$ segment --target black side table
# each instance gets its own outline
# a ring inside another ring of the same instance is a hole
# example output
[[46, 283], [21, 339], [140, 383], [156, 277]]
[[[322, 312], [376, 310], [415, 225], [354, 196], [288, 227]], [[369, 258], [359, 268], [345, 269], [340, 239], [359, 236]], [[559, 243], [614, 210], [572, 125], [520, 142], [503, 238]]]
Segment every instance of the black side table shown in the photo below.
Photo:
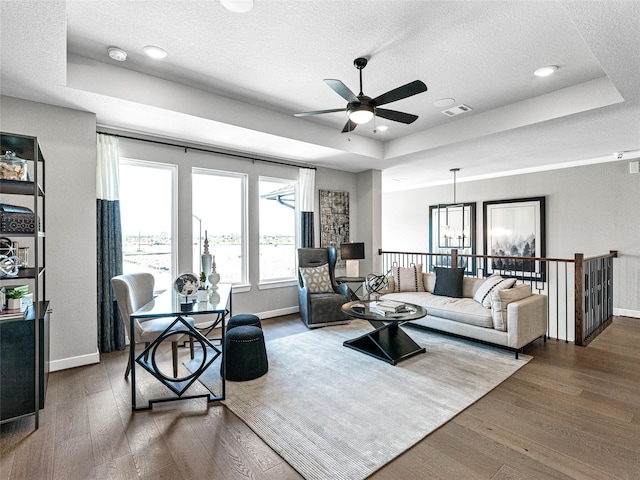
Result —
[[352, 301], [356, 301], [360, 300], [360, 296], [359, 298], [358, 293], [362, 288], [366, 277], [349, 277], [343, 276], [341, 277], [336, 277], [335, 279], [338, 284], [347, 283], [345, 284], [354, 283], [359, 283], [358, 288], [354, 291], [349, 286], [350, 300]]

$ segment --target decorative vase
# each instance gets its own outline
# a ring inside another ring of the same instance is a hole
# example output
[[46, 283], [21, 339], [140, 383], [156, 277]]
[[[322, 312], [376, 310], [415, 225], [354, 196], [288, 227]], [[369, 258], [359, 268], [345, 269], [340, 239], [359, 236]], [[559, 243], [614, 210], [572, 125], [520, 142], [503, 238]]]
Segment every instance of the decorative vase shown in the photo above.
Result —
[[212, 260], [212, 270], [208, 277], [208, 280], [210, 284], [210, 288], [213, 293], [217, 290], [218, 286], [217, 286], [220, 280], [220, 276], [216, 271], [216, 267], [215, 258], [213, 255]]
[[213, 258], [209, 251], [209, 244], [207, 236], [207, 232], [205, 229], [204, 252], [201, 256], [202, 268], [206, 278], [210, 274], [213, 262]]

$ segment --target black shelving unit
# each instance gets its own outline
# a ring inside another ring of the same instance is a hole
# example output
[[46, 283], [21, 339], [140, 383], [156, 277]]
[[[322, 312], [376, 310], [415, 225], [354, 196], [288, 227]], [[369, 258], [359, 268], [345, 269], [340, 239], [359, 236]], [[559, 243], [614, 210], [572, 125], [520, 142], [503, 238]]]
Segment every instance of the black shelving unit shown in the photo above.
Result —
[[33, 252], [29, 259], [29, 267], [20, 269], [17, 275], [0, 275], [0, 286], [27, 284], [33, 296], [33, 304], [22, 318], [5, 320], [0, 318], [0, 424], [33, 415], [36, 430], [39, 425], [39, 412], [44, 406], [49, 369], [49, 335], [50, 311], [46, 293], [46, 260], [45, 161], [36, 137], [0, 132], [0, 155], [12, 150], [18, 157], [27, 160], [28, 179], [24, 181], [0, 179], [0, 202], [6, 204], [18, 203], [33, 210], [36, 219], [34, 231], [30, 233], [17, 233], [0, 231], [0, 237], [6, 237], [18, 242], [27, 241]]

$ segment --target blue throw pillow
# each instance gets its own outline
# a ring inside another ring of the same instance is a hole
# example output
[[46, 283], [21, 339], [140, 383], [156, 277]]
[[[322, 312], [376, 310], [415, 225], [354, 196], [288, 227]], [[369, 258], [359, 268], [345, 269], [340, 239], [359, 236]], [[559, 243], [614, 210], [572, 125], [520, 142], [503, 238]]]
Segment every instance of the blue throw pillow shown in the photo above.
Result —
[[455, 269], [443, 267], [434, 267], [436, 275], [436, 281], [433, 293], [435, 295], [452, 297], [453, 298], [462, 298], [463, 294], [463, 284], [464, 268], [455, 268]]

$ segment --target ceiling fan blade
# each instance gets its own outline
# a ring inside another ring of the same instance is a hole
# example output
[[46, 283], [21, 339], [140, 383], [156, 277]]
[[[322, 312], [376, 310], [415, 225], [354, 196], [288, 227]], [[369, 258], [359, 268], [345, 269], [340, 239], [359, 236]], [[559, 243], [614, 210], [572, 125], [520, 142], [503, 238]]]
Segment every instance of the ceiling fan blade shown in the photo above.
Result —
[[385, 93], [373, 99], [370, 103], [376, 106], [382, 105], [400, 100], [423, 92], [427, 91], [427, 87], [421, 80], [416, 80]]
[[313, 116], [311, 115], [323, 114], [327, 113], [342, 112], [346, 111], [346, 108], [342, 108], [338, 109], [330, 109], [326, 110], [314, 111], [295, 113], [294, 116], [298, 117]]
[[342, 133], [345, 133], [353, 131], [357, 126], [358, 124], [350, 120], [348, 120], [344, 127], [342, 131]]
[[360, 101], [356, 95], [345, 85], [342, 81], [334, 79], [324, 79], [324, 82], [337, 93], [346, 100], [351, 103], [357, 103]]
[[417, 115], [415, 115], [398, 111], [378, 108], [376, 108], [375, 111], [376, 115], [383, 118], [402, 123], [408, 124], [412, 123], [419, 118]]

